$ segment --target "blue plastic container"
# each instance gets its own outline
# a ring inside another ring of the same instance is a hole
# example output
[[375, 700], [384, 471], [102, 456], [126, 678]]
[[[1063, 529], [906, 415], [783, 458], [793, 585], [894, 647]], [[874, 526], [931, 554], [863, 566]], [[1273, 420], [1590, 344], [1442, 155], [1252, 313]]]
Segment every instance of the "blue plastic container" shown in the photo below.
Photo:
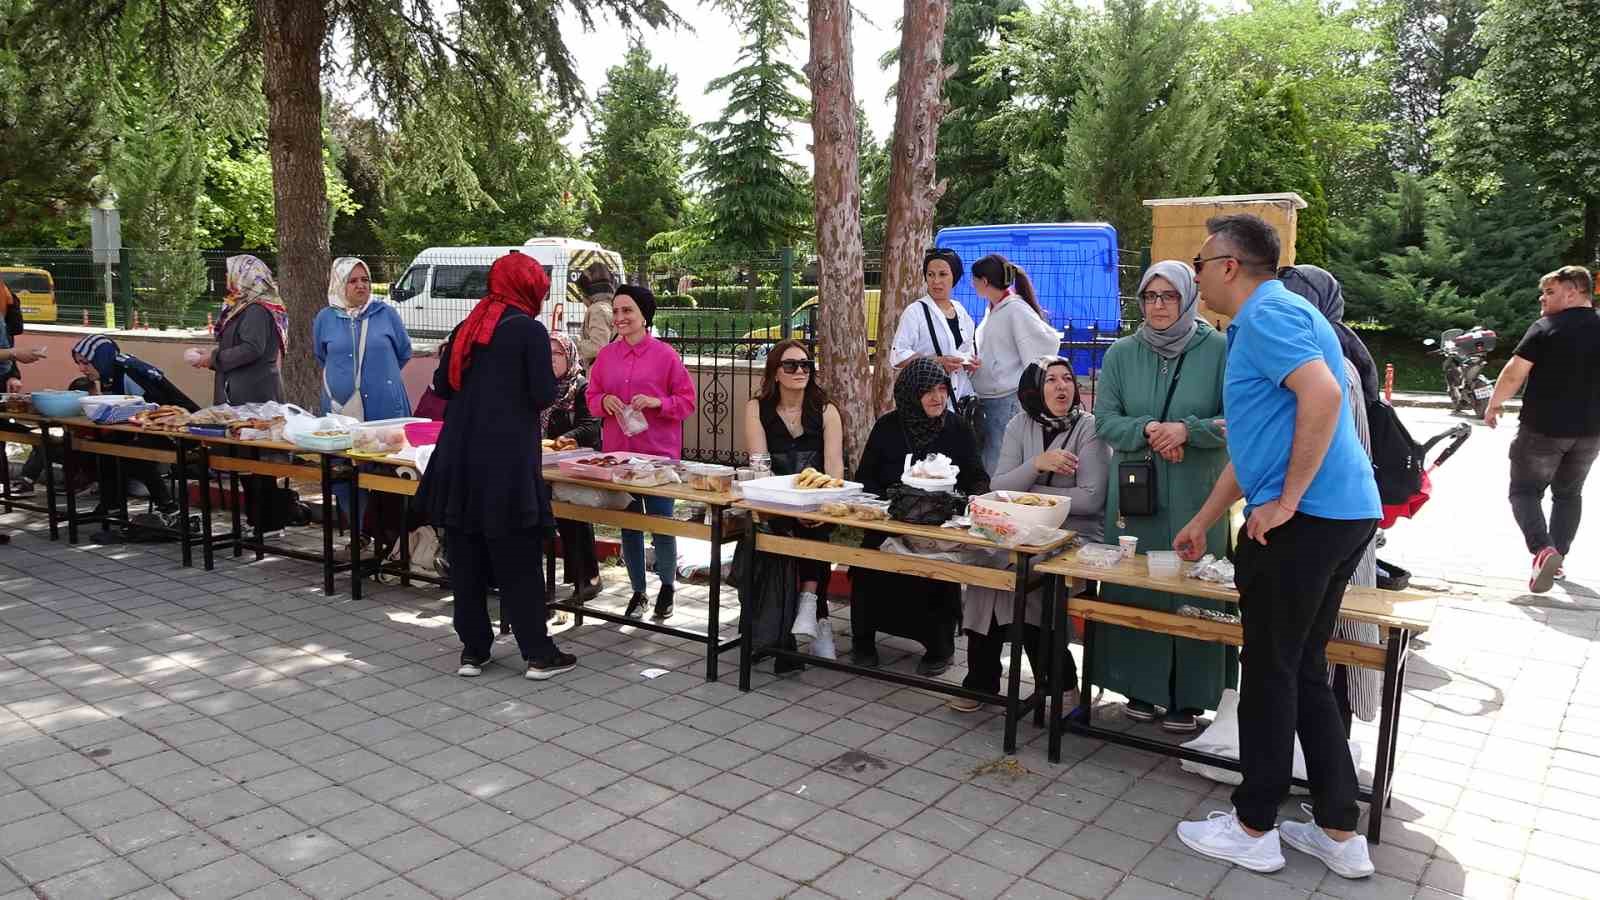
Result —
[[35, 411], [40, 415], [53, 418], [64, 418], [79, 417], [83, 415], [81, 400], [88, 394], [84, 391], [73, 391], [37, 390], [32, 392], [31, 399]]
[[[973, 262], [990, 253], [1000, 253], [1029, 273], [1040, 303], [1052, 325], [1063, 331], [1063, 344], [1079, 376], [1098, 368], [1105, 349], [1117, 336], [1121, 315], [1118, 269], [1118, 241], [1115, 227], [1102, 223], [1037, 223], [1027, 224], [948, 227], [938, 232], [935, 245], [957, 251], [969, 273]], [[975, 293], [969, 274], [955, 288], [954, 296], [980, 324], [988, 304]]]

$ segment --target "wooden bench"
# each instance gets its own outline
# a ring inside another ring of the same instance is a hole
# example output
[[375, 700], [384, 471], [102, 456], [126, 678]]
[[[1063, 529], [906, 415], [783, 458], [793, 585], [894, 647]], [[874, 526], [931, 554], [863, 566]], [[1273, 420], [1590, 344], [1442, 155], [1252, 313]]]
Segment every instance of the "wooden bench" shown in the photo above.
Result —
[[[1054, 576], [1050, 591], [1052, 666], [1059, 667], [1066, 651], [1066, 630], [1063, 614], [1084, 620], [1084, 658], [1080, 684], [1081, 718], [1064, 718], [1062, 674], [1052, 672], [1052, 730], [1049, 743], [1050, 760], [1059, 761], [1063, 729], [1135, 748], [1238, 771], [1238, 761], [1141, 736], [1095, 727], [1092, 720], [1092, 680], [1095, 631], [1099, 625], [1113, 625], [1233, 646], [1243, 645], [1241, 624], [1141, 608], [1112, 602], [1076, 597], [1061, 601], [1065, 586], [1076, 581], [1098, 581], [1217, 601], [1236, 606], [1240, 597], [1235, 589], [1187, 577], [1156, 578], [1149, 575], [1145, 557], [1126, 560], [1111, 568], [1099, 568], [1079, 562], [1073, 552], [1039, 565], [1038, 571]], [[1371, 801], [1368, 835], [1373, 844], [1380, 841], [1383, 812], [1391, 800], [1396, 751], [1396, 737], [1411, 639], [1430, 628], [1438, 601], [1420, 593], [1349, 587], [1341, 607], [1341, 618], [1377, 626], [1384, 639], [1380, 645], [1348, 640], [1329, 641], [1328, 662], [1381, 670], [1379, 732], [1372, 787], [1362, 795]]]

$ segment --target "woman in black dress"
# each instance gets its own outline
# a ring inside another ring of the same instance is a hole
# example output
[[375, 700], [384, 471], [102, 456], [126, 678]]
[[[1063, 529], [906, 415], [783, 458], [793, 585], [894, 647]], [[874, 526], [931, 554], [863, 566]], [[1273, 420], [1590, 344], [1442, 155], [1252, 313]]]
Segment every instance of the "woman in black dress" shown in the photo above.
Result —
[[[577, 342], [565, 332], [555, 332], [549, 337], [556, 398], [554, 403], [541, 412], [541, 432], [546, 440], [558, 441], [557, 451], [570, 442], [571, 449], [584, 448], [598, 450], [601, 443], [601, 421], [590, 412], [583, 398], [587, 384]], [[589, 523], [557, 518], [556, 527], [561, 539], [564, 583], [574, 584], [574, 602], [584, 602], [598, 595], [602, 589], [599, 573], [593, 526]], [[559, 625], [565, 617], [551, 617]]]
[[547, 273], [530, 257], [515, 251], [495, 261], [488, 274], [488, 292], [443, 345], [432, 389], [448, 403], [443, 428], [419, 487], [418, 500], [432, 524], [446, 529], [454, 604], [454, 626], [463, 646], [458, 675], [478, 676], [490, 660], [494, 634], [486, 607], [490, 577], [496, 582], [530, 680], [543, 680], [575, 668], [576, 658], [559, 650], [547, 633], [542, 560], [543, 530], [554, 523], [541, 472], [539, 414], [556, 400], [548, 333], [537, 317], [550, 285]]
[[[802, 342], [793, 339], [780, 342], [767, 356], [759, 395], [748, 401], [745, 414], [746, 441], [748, 452], [770, 454], [774, 475], [793, 475], [809, 467], [841, 479], [844, 472], [842, 418], [816, 380], [814, 363]], [[799, 562], [799, 608], [792, 627], [793, 636], [813, 639], [812, 653], [832, 658], [833, 644], [826, 604], [826, 590], [832, 566], [824, 560]], [[815, 527], [792, 519], [777, 526], [802, 537], [826, 541], [832, 530], [831, 526]]]
[[[881, 417], [873, 427], [855, 475], [867, 491], [881, 495], [899, 482], [907, 453], [915, 460], [942, 453], [958, 466], [957, 489], [965, 495], [984, 493], [989, 489], [989, 477], [980, 456], [975, 435], [968, 424], [949, 410], [950, 379], [938, 362], [926, 357], [911, 360], [897, 375], [894, 388], [895, 409]], [[878, 630], [920, 642], [926, 650], [916, 672], [932, 678], [949, 669], [955, 648], [955, 631], [961, 616], [961, 586], [922, 577], [852, 568], [852, 659], [859, 665], [878, 666], [875, 638]], [[874, 550], [886, 540], [884, 533], [868, 531], [863, 538], [863, 546]]]

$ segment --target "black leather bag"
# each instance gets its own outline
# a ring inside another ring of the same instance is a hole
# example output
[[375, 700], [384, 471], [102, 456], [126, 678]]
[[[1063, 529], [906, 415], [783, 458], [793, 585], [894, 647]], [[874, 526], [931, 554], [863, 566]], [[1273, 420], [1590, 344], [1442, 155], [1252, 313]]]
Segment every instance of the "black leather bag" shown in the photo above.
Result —
[[952, 517], [960, 514], [966, 504], [965, 497], [945, 491], [928, 491], [901, 484], [895, 484], [886, 489], [886, 495], [890, 503], [889, 514], [892, 519], [913, 524], [941, 525]]
[[[1157, 513], [1156, 470], [1153, 454], [1147, 451], [1143, 459], [1120, 462], [1117, 467], [1118, 511], [1120, 516], [1151, 516]], [[1186, 356], [1186, 352], [1179, 357], [1158, 421], [1162, 422], [1166, 420]]]

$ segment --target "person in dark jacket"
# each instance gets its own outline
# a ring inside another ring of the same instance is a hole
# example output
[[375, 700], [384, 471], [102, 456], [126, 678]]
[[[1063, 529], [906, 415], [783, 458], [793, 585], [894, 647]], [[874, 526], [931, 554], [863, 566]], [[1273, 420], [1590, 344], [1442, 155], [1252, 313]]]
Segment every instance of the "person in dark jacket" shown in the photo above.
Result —
[[432, 525], [446, 530], [454, 604], [454, 626], [463, 645], [458, 675], [476, 677], [490, 661], [494, 634], [486, 608], [489, 578], [496, 581], [530, 680], [543, 680], [575, 668], [576, 658], [559, 650], [547, 633], [542, 560], [543, 529], [554, 523], [542, 474], [539, 413], [557, 400], [547, 331], [537, 317], [551, 285], [547, 273], [530, 257], [513, 250], [490, 266], [486, 295], [443, 344], [432, 388], [448, 404], [441, 434], [420, 482], [417, 499]]
[[[115, 341], [102, 335], [90, 335], [80, 340], [72, 349], [73, 361], [84, 376], [91, 379], [96, 393], [141, 395], [146, 402], [180, 407], [191, 413], [200, 408], [158, 368], [138, 358], [121, 353]], [[144, 483], [151, 500], [165, 521], [174, 515], [178, 506], [168, 488], [161, 469], [152, 461], [120, 459], [121, 481], [117, 477], [118, 461], [109, 457], [98, 456], [100, 493], [99, 504], [90, 516], [123, 506], [128, 480]], [[140, 438], [106, 433], [101, 439], [118, 443], [163, 445]], [[99, 532], [102, 542], [110, 536], [104, 532]]]
[[[601, 442], [601, 421], [592, 414], [584, 400], [586, 385], [578, 343], [563, 331], [549, 335], [556, 401], [540, 413], [541, 432], [545, 439], [572, 443], [574, 448], [599, 449]], [[561, 539], [564, 582], [575, 585], [573, 599], [577, 602], [584, 602], [597, 596], [602, 590], [593, 527], [588, 523], [557, 518], [556, 527]]]
[[[982, 463], [975, 434], [967, 423], [948, 409], [951, 384], [948, 376], [936, 361], [927, 357], [913, 359], [897, 375], [894, 388], [895, 409], [879, 418], [871, 432], [855, 474], [866, 491], [880, 495], [899, 482], [907, 453], [916, 461], [937, 453], [948, 457], [958, 466], [957, 489], [964, 494], [979, 494], [989, 490], [989, 476]], [[934, 677], [949, 669], [954, 652], [955, 631], [961, 616], [961, 586], [924, 577], [852, 568], [852, 658], [857, 664], [877, 666], [876, 631], [882, 631], [923, 643], [926, 652], [916, 668], [919, 674]], [[868, 531], [863, 538], [863, 548], [876, 549], [887, 538], [883, 533]]]
[[234, 405], [283, 400], [280, 360], [288, 345], [288, 314], [278, 297], [278, 290], [270, 270], [260, 259], [249, 255], [238, 255], [227, 258], [227, 294], [215, 325], [216, 347], [213, 351], [191, 350], [184, 355], [190, 364], [215, 371], [213, 403]]

